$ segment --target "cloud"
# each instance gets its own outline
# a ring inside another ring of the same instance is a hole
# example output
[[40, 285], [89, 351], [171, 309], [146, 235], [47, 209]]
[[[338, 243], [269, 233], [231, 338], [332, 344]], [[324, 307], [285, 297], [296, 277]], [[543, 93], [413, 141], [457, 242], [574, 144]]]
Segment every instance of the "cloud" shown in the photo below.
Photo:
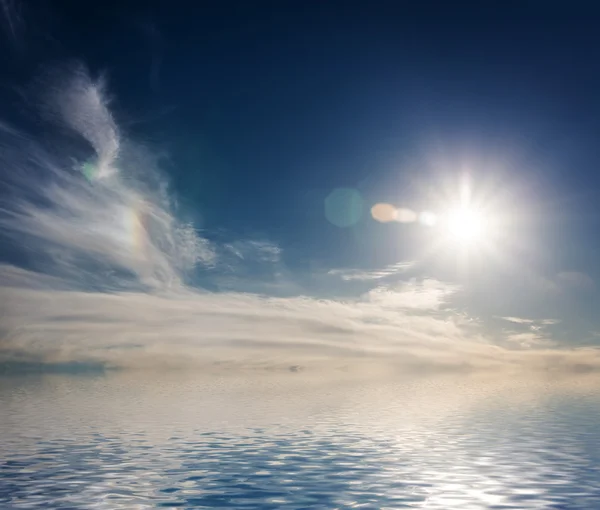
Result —
[[24, 3], [17, 0], [0, 0], [0, 17], [6, 34], [13, 44], [19, 45], [21, 37], [21, 33], [24, 27], [24, 17], [22, 12]]
[[5, 132], [1, 142], [7, 150], [2, 151], [3, 183], [10, 192], [2, 202], [0, 212], [0, 232], [47, 274], [53, 274], [77, 283], [110, 289], [134, 286], [160, 288], [180, 286], [186, 273], [198, 264], [215, 265], [215, 248], [190, 225], [178, 220], [156, 157], [144, 148], [134, 144], [122, 136], [108, 107], [103, 80], [94, 81], [80, 65], [45, 73], [32, 88], [33, 100], [49, 123], [48, 129], [56, 139], [50, 148], [34, 139]]
[[389, 265], [382, 269], [374, 270], [371, 271], [355, 269], [333, 269], [327, 272], [329, 275], [341, 277], [340, 278], [345, 281], [363, 281], [378, 280], [405, 272], [415, 265], [411, 262], [397, 262], [399, 263]]
[[571, 289], [577, 291], [589, 291], [595, 289], [595, 284], [592, 278], [588, 275], [584, 273], [573, 271], [566, 271], [558, 274], [557, 276], [557, 280], [564, 289]]
[[286, 368], [365, 370], [422, 371], [520, 369], [573, 371], [600, 367], [598, 350], [551, 350], [529, 342], [533, 348], [516, 350], [495, 345], [478, 324], [447, 306], [457, 287], [432, 279], [397, 281], [411, 264], [401, 263], [377, 271], [335, 270], [329, 274], [347, 280], [375, 281], [378, 286], [352, 299], [320, 299], [300, 293], [278, 298], [257, 290], [241, 292], [232, 285], [219, 293], [192, 284], [196, 270], [234, 275], [231, 280], [261, 277], [274, 269], [278, 279], [283, 274], [280, 247], [266, 240], [211, 241], [191, 225], [179, 219], [165, 179], [159, 168], [160, 159], [125, 136], [108, 107], [104, 81], [92, 79], [80, 65], [45, 73], [31, 90], [47, 127], [48, 145], [12, 127], [0, 130], [3, 193], [0, 197], [0, 234], [14, 260], [0, 265], [0, 361], [8, 366], [159, 368], [227, 369]]
[[224, 244], [223, 248], [231, 253], [241, 260], [250, 260], [255, 262], [276, 263], [280, 261], [282, 249], [270, 241], [246, 240], [238, 240]]
[[526, 275], [526, 283], [538, 292], [547, 295], [557, 297], [561, 296], [566, 297], [575, 293], [588, 293], [596, 288], [593, 278], [585, 273], [574, 271], [563, 271], [549, 277], [538, 274], [530, 274]]
[[553, 347], [557, 343], [534, 331], [530, 332], [512, 333], [505, 336], [505, 340], [508, 344], [512, 344], [520, 348], [549, 347]]
[[499, 318], [512, 323], [519, 324], [531, 324], [535, 322], [535, 320], [516, 317], [499, 317]]
[[503, 329], [503, 333], [499, 340], [505, 345], [511, 348], [517, 348], [521, 349], [547, 347], [554, 347], [558, 344], [548, 335], [547, 331], [550, 326], [558, 325], [562, 322], [557, 319], [536, 319], [509, 316], [505, 317], [496, 317], [496, 318], [510, 323], [509, 327]]
[[457, 290], [457, 286], [444, 283], [431, 279], [425, 279], [419, 282], [415, 280], [401, 284], [391, 288], [387, 287], [378, 287], [365, 294], [370, 302], [377, 303], [384, 309], [397, 309], [412, 310], [435, 311], [439, 310], [446, 301], [449, 296]]
[[[181, 368], [210, 369], [215, 367], [240, 369], [301, 367], [308, 369], [362, 369], [373, 366], [401, 371], [492, 370], [579, 370], [600, 368], [599, 350], [589, 349], [565, 351], [542, 349], [516, 351], [493, 345], [480, 330], [465, 325], [451, 315], [436, 316], [411, 313], [412, 307], [409, 297], [416, 291], [426, 292], [430, 283], [378, 296], [367, 295], [352, 301], [321, 300], [308, 297], [274, 298], [235, 292], [211, 293], [186, 288], [159, 294], [124, 292], [107, 293], [48, 289], [46, 280], [32, 286], [38, 277], [3, 265], [0, 275], [10, 274], [13, 279], [10, 287], [2, 277], [2, 341], [0, 345], [0, 359], [5, 363], [42, 362], [50, 365], [72, 363], [128, 368]], [[530, 334], [527, 338], [514, 336], [511, 341], [520, 343], [519, 347], [545, 347]], [[14, 287], [14, 274], [21, 274], [28, 287]], [[439, 300], [429, 299], [432, 310], [439, 308]], [[423, 303], [419, 310], [428, 309]]]
[[531, 319], [516, 317], [512, 317], [497, 317], [503, 320], [516, 324], [524, 325], [528, 325], [534, 327], [543, 326], [547, 326], [559, 324], [561, 321], [557, 319]]

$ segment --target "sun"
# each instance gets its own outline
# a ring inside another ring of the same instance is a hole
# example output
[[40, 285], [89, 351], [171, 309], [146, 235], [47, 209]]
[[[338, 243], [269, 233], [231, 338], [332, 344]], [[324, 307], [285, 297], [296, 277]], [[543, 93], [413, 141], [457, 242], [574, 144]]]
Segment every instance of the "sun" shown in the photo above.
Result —
[[481, 211], [467, 205], [463, 205], [448, 212], [446, 218], [446, 224], [448, 236], [453, 240], [461, 244], [473, 244], [481, 241], [485, 237], [486, 231], [486, 223], [485, 218]]
[[431, 210], [435, 212], [435, 222], [427, 224], [429, 232], [424, 256], [441, 264], [455, 263], [457, 271], [464, 274], [490, 268], [512, 263], [513, 250], [518, 240], [512, 230], [522, 210], [520, 204], [506, 201], [508, 194], [508, 185], [493, 179], [472, 186], [469, 174], [463, 173], [458, 182], [443, 181], [436, 187], [432, 188]]

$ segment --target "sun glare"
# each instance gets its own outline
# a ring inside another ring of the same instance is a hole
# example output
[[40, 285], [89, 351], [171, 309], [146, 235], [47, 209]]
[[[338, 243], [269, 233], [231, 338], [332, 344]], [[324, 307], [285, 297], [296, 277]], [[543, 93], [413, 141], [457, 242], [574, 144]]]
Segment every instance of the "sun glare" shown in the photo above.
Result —
[[471, 244], [481, 240], [485, 233], [485, 223], [483, 215], [475, 209], [467, 207], [461, 207], [450, 212], [447, 217], [447, 223], [448, 233], [452, 239], [464, 244]]

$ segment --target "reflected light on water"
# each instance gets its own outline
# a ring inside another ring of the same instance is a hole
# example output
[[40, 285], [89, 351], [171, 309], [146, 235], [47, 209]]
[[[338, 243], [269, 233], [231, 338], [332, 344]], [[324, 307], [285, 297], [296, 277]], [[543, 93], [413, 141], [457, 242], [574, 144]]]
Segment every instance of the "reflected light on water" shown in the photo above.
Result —
[[593, 508], [600, 495], [600, 447], [596, 439], [600, 418], [598, 380], [574, 378], [567, 384], [539, 380], [498, 382], [465, 377], [368, 381], [337, 380], [326, 384], [294, 374], [286, 377], [208, 378], [167, 375], [156, 377], [117, 375], [94, 378], [45, 377], [7, 378], [1, 381], [0, 508], [261, 508], [421, 508], [447, 510], [494, 508]]

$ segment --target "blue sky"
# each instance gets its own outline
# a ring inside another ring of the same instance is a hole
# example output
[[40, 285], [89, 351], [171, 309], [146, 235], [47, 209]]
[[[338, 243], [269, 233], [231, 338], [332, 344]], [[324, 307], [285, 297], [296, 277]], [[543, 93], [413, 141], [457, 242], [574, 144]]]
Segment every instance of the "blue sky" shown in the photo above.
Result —
[[[337, 360], [389, 356], [412, 366], [556, 365], [558, 359], [596, 363], [600, 326], [596, 318], [598, 229], [597, 122], [600, 42], [592, 13], [556, 10], [532, 1], [511, 7], [410, 8], [396, 3], [233, 3], [226, 8], [191, 6], [175, 10], [165, 2], [149, 2], [142, 8], [63, 2], [60, 6], [4, 2], [1, 143], [2, 356], [7, 360], [84, 361], [149, 365], [168, 355], [174, 363], [250, 359], [255, 363]], [[446, 224], [466, 185], [487, 219], [481, 235], [468, 246], [450, 237]], [[375, 221], [370, 210], [377, 202], [436, 215], [437, 225]]]

